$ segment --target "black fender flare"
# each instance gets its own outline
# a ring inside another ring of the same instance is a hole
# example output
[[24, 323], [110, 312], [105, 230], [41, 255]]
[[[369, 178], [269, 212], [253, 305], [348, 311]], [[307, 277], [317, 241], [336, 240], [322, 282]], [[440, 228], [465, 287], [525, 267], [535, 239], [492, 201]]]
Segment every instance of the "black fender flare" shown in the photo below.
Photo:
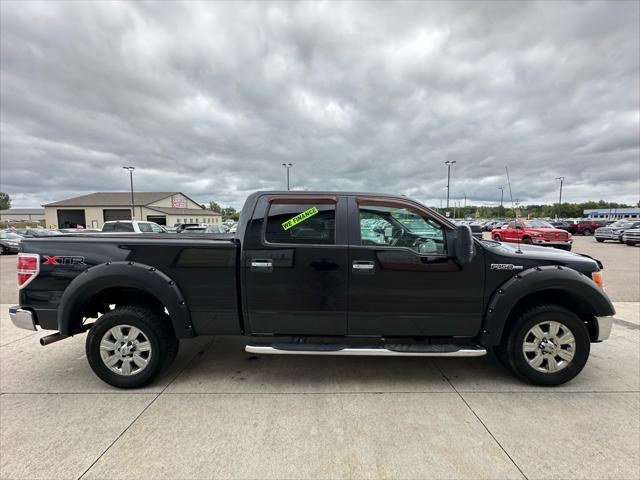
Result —
[[191, 322], [190, 313], [187, 307], [185, 299], [179, 287], [169, 276], [155, 268], [144, 264], [128, 261], [114, 261], [92, 266], [76, 277], [67, 287], [61, 297], [58, 309], [58, 327], [61, 334], [66, 336], [78, 333], [76, 327], [80, 320], [82, 311], [92, 297], [100, 292], [112, 287], [129, 287], [144, 291], [158, 299], [168, 310], [176, 336], [180, 338], [194, 337], [196, 335]]
[[551, 266], [540, 266], [525, 270], [515, 275], [501, 285], [493, 294], [489, 302], [480, 338], [481, 343], [486, 346], [500, 345], [504, 328], [513, 309], [520, 300], [528, 295], [545, 291], [557, 291], [562, 292], [573, 298], [579, 299], [596, 316], [609, 316], [615, 314], [615, 310], [608, 296], [589, 278], [583, 274], [571, 268], [557, 265]]

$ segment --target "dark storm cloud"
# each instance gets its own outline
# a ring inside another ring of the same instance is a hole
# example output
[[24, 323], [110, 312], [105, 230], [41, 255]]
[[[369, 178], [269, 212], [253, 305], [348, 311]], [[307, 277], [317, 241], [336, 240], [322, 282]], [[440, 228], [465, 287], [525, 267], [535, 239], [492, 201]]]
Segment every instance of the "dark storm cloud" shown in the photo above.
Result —
[[129, 181], [122, 165], [136, 165], [135, 184], [139, 190], [181, 190], [198, 199], [240, 206], [245, 195], [256, 189], [283, 188], [283, 162], [293, 162], [292, 186], [304, 189], [342, 189], [406, 193], [436, 206], [445, 195], [446, 175], [444, 160], [454, 160], [452, 196], [478, 202], [499, 201], [498, 185], [506, 185], [505, 165], [509, 166], [514, 194], [522, 203], [554, 201], [558, 192], [555, 177], [566, 176], [566, 200], [602, 199], [637, 202], [639, 195], [640, 16], [638, 2], [448, 3], [192, 3], [5, 2], [1, 3], [1, 189], [10, 193], [16, 206], [31, 206], [87, 192], [126, 189]]

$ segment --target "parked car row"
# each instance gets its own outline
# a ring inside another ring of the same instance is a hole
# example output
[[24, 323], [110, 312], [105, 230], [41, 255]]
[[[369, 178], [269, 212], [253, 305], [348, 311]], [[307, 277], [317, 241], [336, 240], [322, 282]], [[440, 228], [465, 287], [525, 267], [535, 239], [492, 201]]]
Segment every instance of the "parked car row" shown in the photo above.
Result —
[[[612, 240], [618, 242], [623, 242], [628, 244], [635, 245], [634, 240], [624, 240], [624, 236], [627, 231], [640, 228], [640, 221], [619, 220], [609, 225], [598, 228], [595, 232], [595, 240], [601, 243], [607, 240]], [[633, 237], [632, 233], [631, 237]]]
[[230, 223], [219, 225], [177, 224], [171, 228], [167, 228], [154, 222], [133, 220], [106, 221], [101, 229], [89, 228], [65, 228], [57, 229], [35, 228], [8, 228], [0, 231], [0, 255], [18, 253], [22, 238], [31, 238], [71, 234], [132, 234], [155, 233], [190, 233], [220, 234], [235, 233], [236, 224]]

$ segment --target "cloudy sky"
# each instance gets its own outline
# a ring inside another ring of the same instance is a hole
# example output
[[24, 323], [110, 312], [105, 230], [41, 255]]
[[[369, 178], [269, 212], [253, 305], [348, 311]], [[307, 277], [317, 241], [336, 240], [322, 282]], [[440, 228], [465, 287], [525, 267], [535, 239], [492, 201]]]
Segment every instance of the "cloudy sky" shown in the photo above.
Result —
[[147, 191], [180, 190], [202, 202], [213, 200], [239, 208], [249, 191], [285, 187], [283, 162], [292, 162], [292, 188], [379, 191], [407, 194], [437, 207], [446, 193], [446, 160], [456, 160], [452, 173], [452, 198], [484, 203], [500, 201], [499, 185], [506, 185], [505, 165], [509, 165], [514, 197], [525, 203], [556, 201], [559, 176], [565, 176], [565, 201], [596, 199], [637, 202], [640, 196], [640, 4], [635, 1], [597, 2], [485, 3], [441, 2], [401, 3], [142, 3], [56, 2], [34, 3], [1, 1], [1, 94], [1, 190], [10, 194], [16, 207], [32, 206], [90, 192], [128, 190], [130, 180], [121, 165], [135, 165], [135, 188]]

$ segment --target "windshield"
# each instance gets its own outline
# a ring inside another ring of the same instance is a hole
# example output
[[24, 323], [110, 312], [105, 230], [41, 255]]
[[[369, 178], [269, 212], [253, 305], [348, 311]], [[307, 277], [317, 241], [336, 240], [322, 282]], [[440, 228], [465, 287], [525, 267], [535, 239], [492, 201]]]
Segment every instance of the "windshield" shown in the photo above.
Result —
[[633, 227], [634, 223], [633, 222], [625, 221], [618, 221], [610, 225], [610, 227], [615, 228], [629, 228]]
[[540, 220], [528, 220], [523, 222], [527, 228], [554, 228], [550, 223]]
[[8, 232], [0, 232], [0, 239], [19, 239], [23, 238], [21, 236], [14, 233]]

